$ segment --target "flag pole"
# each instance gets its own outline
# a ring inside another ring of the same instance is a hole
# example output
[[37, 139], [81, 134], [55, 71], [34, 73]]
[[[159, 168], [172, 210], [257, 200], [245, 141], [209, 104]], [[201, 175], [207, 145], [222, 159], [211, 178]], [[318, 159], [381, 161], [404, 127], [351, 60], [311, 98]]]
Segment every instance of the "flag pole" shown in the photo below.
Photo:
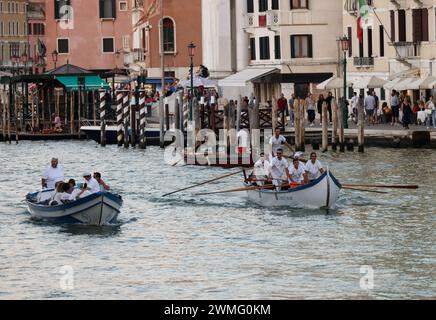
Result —
[[161, 93], [159, 99], [159, 108], [160, 130], [160, 147], [164, 149], [164, 98], [165, 82], [164, 59], [164, 37], [163, 26], [164, 28], [163, 21], [164, 16], [163, 9], [163, 0], [159, 0], [160, 2], [160, 45], [161, 61], [160, 59], [161, 67]]

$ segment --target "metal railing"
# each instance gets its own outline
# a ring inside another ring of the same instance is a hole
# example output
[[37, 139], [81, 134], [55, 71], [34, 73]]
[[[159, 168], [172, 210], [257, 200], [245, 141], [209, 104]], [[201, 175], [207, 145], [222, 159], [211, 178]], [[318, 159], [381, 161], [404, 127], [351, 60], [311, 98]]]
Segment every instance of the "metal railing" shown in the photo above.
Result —
[[373, 66], [374, 64], [374, 58], [372, 57], [354, 57], [353, 62], [354, 66]]

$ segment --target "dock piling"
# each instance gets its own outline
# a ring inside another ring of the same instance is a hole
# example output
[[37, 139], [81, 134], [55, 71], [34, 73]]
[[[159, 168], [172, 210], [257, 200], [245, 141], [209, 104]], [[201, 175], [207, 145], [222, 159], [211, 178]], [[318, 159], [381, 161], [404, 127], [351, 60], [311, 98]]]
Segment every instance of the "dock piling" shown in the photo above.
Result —
[[328, 122], [327, 105], [325, 101], [324, 101], [322, 105], [322, 152], [327, 152], [328, 150]]
[[100, 90], [99, 91], [100, 113], [101, 129], [101, 146], [104, 147], [106, 146], [106, 125], [105, 121], [106, 115], [106, 100], [105, 95], [106, 97], [106, 91], [102, 89]]

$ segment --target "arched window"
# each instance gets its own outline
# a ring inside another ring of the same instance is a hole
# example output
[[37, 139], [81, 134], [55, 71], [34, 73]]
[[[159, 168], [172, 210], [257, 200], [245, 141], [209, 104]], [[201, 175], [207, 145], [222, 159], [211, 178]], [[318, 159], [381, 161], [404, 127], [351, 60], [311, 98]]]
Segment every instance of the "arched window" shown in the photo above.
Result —
[[170, 18], [164, 18], [163, 21], [163, 44], [164, 52], [175, 52], [175, 30], [174, 21]]

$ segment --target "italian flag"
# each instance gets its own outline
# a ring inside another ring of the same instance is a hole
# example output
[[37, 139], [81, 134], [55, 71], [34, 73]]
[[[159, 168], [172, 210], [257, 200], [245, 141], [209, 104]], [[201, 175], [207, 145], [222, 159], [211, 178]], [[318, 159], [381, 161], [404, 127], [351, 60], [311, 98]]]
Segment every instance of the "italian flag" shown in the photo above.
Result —
[[368, 14], [368, 5], [366, 0], [359, 0], [359, 15], [357, 21], [357, 33], [359, 41], [361, 44], [363, 42], [363, 38], [362, 19], [364, 19]]

